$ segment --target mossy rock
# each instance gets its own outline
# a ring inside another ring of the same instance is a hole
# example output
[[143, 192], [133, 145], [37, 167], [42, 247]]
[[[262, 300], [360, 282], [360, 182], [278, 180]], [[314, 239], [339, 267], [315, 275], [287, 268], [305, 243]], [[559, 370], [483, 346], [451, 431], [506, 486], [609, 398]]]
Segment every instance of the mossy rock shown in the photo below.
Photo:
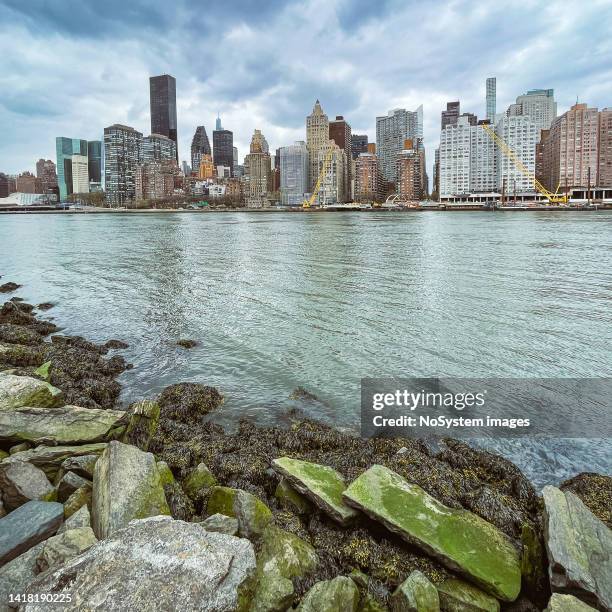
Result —
[[182, 483], [183, 489], [188, 496], [194, 501], [198, 500], [214, 486], [217, 485], [217, 481], [215, 477], [204, 463], [199, 463]]
[[92, 491], [91, 484], [80, 488], [73, 492], [64, 504], [64, 518], [65, 520], [72, 516], [76, 512], [85, 505], [87, 505], [88, 509], [91, 509]]
[[51, 374], [51, 370], [52, 362], [50, 361], [46, 361], [34, 371], [34, 375], [38, 377], [44, 381], [49, 382]]
[[437, 586], [441, 610], [452, 612], [454, 611], [465, 612], [499, 612], [500, 608], [499, 602], [493, 597], [485, 593], [476, 587], [459, 579], [451, 578], [446, 580]]
[[63, 404], [63, 395], [61, 390], [44, 381], [28, 376], [18, 376], [10, 374], [0, 373], [0, 410], [8, 410], [25, 406], [32, 407], [55, 407]]
[[438, 592], [436, 588], [421, 571], [415, 570], [401, 583], [391, 597], [391, 608], [392, 612], [439, 612], [440, 608], [440, 604]]
[[278, 484], [274, 494], [281, 507], [294, 513], [299, 515], [310, 514], [313, 510], [313, 506], [306, 498], [299, 493], [283, 478]]
[[165, 461], [158, 461], [157, 466], [159, 473], [162, 486], [170, 485], [176, 482], [173, 474], [168, 465]]
[[311, 588], [302, 600], [297, 609], [298, 612], [357, 612], [359, 601], [359, 592], [357, 587], [353, 581], [349, 578], [344, 576], [339, 576], [331, 580], [318, 582]]
[[207, 515], [213, 515], [218, 513], [237, 518], [239, 525], [239, 535], [249, 539], [259, 537], [272, 519], [272, 514], [269, 508], [255, 496], [243, 490], [220, 486], [213, 486], [211, 491], [207, 506]]
[[142, 450], [147, 451], [158, 427], [160, 415], [160, 407], [158, 403], [153, 401], [145, 400], [134, 403], [131, 407], [131, 413], [127, 427], [123, 435], [123, 442], [134, 445]]
[[294, 589], [292, 581], [276, 573], [270, 573], [260, 577], [258, 581], [254, 597], [249, 608], [250, 612], [284, 612], [291, 608], [294, 597]]

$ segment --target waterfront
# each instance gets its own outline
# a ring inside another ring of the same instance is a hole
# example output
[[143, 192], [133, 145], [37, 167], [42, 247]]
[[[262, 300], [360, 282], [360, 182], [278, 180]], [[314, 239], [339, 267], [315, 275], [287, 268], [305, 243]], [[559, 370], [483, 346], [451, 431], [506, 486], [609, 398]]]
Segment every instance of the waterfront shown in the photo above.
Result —
[[[610, 377], [611, 281], [611, 213], [534, 213], [527, 215], [494, 215], [484, 213], [413, 215], [385, 213], [319, 215], [222, 213], [214, 215], [5, 215], [0, 220], [0, 258], [3, 278], [25, 285], [19, 293], [30, 302], [51, 301], [58, 305], [48, 313], [70, 334], [81, 334], [97, 342], [117, 337], [131, 344], [124, 356], [136, 366], [122, 376], [124, 402], [150, 395], [175, 381], [192, 380], [218, 386], [227, 398], [221, 414], [228, 425], [242, 414], [269, 425], [294, 405], [341, 428], [356, 429], [359, 417], [359, 380], [361, 376], [393, 375], [497, 377]], [[583, 470], [609, 472], [609, 447], [594, 443], [558, 441], [547, 446], [504, 443], [501, 450], [539, 482], [558, 479]], [[287, 397], [300, 385], [322, 400], [298, 404]], [[190, 351], [175, 346], [179, 338], [195, 339], [201, 344]]]

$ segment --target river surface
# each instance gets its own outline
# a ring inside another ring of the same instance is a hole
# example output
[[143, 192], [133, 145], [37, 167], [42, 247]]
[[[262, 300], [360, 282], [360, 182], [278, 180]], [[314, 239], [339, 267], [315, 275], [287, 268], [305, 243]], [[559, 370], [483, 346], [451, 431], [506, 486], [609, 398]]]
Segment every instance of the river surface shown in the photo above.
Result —
[[[30, 302], [51, 301], [57, 306], [47, 313], [68, 334], [79, 334], [97, 342], [119, 337], [131, 345], [123, 354], [135, 367], [122, 375], [124, 403], [154, 394], [175, 381], [195, 381], [218, 386], [227, 398], [219, 416], [228, 427], [243, 415], [265, 424], [280, 422], [289, 407], [300, 407], [312, 416], [351, 430], [359, 429], [360, 378], [378, 376], [532, 377], [609, 377], [612, 372], [612, 212], [554, 213], [276, 213], [29, 215], [0, 215], [0, 275], [25, 286], [18, 293]], [[488, 441], [489, 445], [514, 460], [538, 485], [557, 481], [584, 470], [610, 472], [610, 440]], [[321, 401], [291, 401], [288, 396], [301, 385]], [[175, 346], [179, 338], [195, 339], [201, 344], [190, 351]]]

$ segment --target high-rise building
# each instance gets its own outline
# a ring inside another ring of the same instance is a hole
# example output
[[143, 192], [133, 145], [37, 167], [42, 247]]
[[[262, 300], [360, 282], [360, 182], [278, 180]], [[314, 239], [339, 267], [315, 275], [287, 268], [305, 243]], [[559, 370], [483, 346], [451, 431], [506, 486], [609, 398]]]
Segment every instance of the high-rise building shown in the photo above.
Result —
[[496, 108], [496, 77], [491, 77], [486, 79], [486, 117], [493, 126], [495, 124]]
[[41, 158], [36, 162], [36, 175], [38, 179], [40, 179], [44, 193], [55, 192], [58, 186], [57, 179], [56, 168], [55, 163], [51, 160], [45, 160]]
[[230, 174], [231, 176], [234, 164], [233, 145], [233, 134], [231, 131], [223, 129], [221, 125], [221, 120], [218, 116], [216, 123], [217, 128], [213, 132], [213, 159], [215, 166], [222, 166], [230, 168]]
[[141, 159], [143, 163], [155, 161], [174, 160], [176, 164], [177, 157], [176, 152], [176, 143], [170, 138], [161, 134], [154, 133], [142, 139]]
[[88, 181], [97, 185], [101, 185], [102, 179], [102, 141], [88, 141]]
[[481, 123], [476, 125], [470, 125], [470, 192], [475, 193], [489, 193], [496, 192], [499, 186], [497, 180], [496, 170], [498, 158], [497, 155], [502, 153], [497, 150], [494, 142], [488, 132], [482, 127], [482, 123], [488, 123], [487, 119]]
[[460, 114], [460, 101], [454, 101], [452, 102], [447, 102], [447, 108], [441, 112], [441, 129], [444, 129], [448, 125], [457, 125], [457, 120]]
[[338, 146], [345, 151], [346, 161], [344, 165], [345, 174], [344, 179], [344, 192], [347, 199], [351, 198], [352, 171], [352, 164], [348, 162], [352, 159], [352, 140], [351, 127], [345, 119], [341, 116], [336, 116], [335, 120], [329, 121], [329, 138], [335, 142]]
[[56, 163], [60, 200], [66, 200], [69, 195], [76, 192], [73, 186], [72, 165], [72, 159], [73, 155], [88, 157], [88, 144], [86, 140], [61, 137], [56, 137]]
[[216, 119], [215, 130], [219, 131], [223, 130], [221, 119], [219, 115], [218, 115]]
[[168, 160], [156, 160], [143, 163], [137, 165], [134, 176], [135, 190], [135, 200], [158, 199], [173, 195], [174, 191], [174, 184], [175, 176], [178, 170], [175, 158]]
[[308, 150], [304, 141], [297, 141], [292, 145], [281, 148], [278, 156], [280, 160], [280, 181], [281, 203], [286, 206], [299, 206], [306, 199], [308, 192], [308, 174], [309, 170], [308, 157]]
[[16, 190], [18, 193], [39, 194], [43, 193], [42, 184], [41, 180], [28, 171], [25, 171], [16, 178]]
[[192, 174], [192, 168], [186, 161], [182, 161], [181, 167], [184, 177], [190, 177]]
[[408, 111], [404, 109], [393, 109], [385, 116], [376, 117], [376, 149], [383, 177], [387, 182], [395, 183], [397, 179], [397, 168], [396, 159], [397, 155], [403, 148], [405, 140], [410, 139], [414, 141], [418, 138], [423, 138], [423, 108], [421, 104], [415, 111]]
[[[250, 147], [250, 152], [252, 153], [254, 148], [258, 151], [265, 153], [269, 153], [269, 146], [267, 141], [265, 137], [260, 130], [256, 129], [255, 128]], [[232, 147], [235, 151], [235, 158], [237, 158], [237, 147]]]
[[212, 152], [206, 130], [204, 126], [198, 126], [193, 137], [191, 145], [191, 168], [193, 172], [198, 172], [202, 156], [205, 155], [212, 156]]
[[423, 197], [423, 167], [422, 160], [417, 147], [413, 146], [413, 140], [407, 139], [404, 144], [404, 148], [396, 156], [397, 172], [396, 192], [399, 196], [401, 201], [407, 202], [414, 201], [420, 201]]
[[436, 200], [439, 198], [440, 188], [439, 174], [440, 170], [440, 152], [439, 148], [436, 148], [434, 154], [433, 179], [433, 192], [432, 197]]
[[211, 154], [201, 154], [200, 159], [200, 163], [198, 173], [198, 178], [202, 180], [215, 178], [215, 170], [214, 165]]
[[72, 166], [71, 170], [72, 174], [73, 192], [75, 194], [89, 193], [90, 189], [89, 184], [89, 170], [88, 155], [72, 155]]
[[506, 193], [517, 192], [530, 192], [535, 190], [534, 179], [536, 168], [536, 145], [539, 139], [540, 131], [535, 123], [527, 116], [505, 116], [499, 121], [495, 129], [497, 134], [516, 155], [528, 172], [527, 175], [519, 169], [514, 161], [498, 149], [496, 155], [496, 165], [497, 185], [498, 189], [506, 188]]
[[125, 205], [135, 199], [135, 177], [137, 168], [142, 158], [142, 147], [143, 135], [132, 127], [117, 124], [104, 128], [104, 168], [106, 199], [112, 205]]
[[603, 108], [599, 114], [599, 148], [598, 163], [597, 186], [606, 187], [612, 187], [612, 108]]
[[151, 133], [164, 135], [174, 141], [176, 150], [176, 160], [178, 164], [177, 121], [176, 94], [176, 81], [174, 77], [167, 74], [158, 76], [150, 77], [150, 102], [151, 124]]
[[233, 154], [233, 165], [234, 167], [238, 165], [239, 161], [238, 154], [238, 150], [236, 146], [233, 146], [232, 150]]
[[308, 150], [309, 158], [308, 192], [311, 192], [317, 180], [320, 171], [319, 162], [319, 154], [323, 147], [327, 146], [329, 142], [329, 124], [328, 117], [323, 111], [318, 99], [317, 98], [312, 112], [306, 119], [306, 145]]
[[[345, 151], [332, 141], [328, 139], [327, 143], [320, 148], [317, 155], [317, 178], [321, 169], [326, 164], [327, 168], [326, 172], [322, 175], [316, 202], [317, 204], [321, 205], [341, 203], [345, 201], [347, 196], [345, 189], [345, 166], [347, 162]], [[328, 155], [331, 150], [331, 155], [328, 160]]]
[[11, 192], [9, 190], [9, 179], [7, 175], [3, 173], [0, 173], [0, 198], [5, 198], [9, 196]]
[[352, 155], [353, 159], [357, 159], [360, 153], [366, 153], [368, 145], [368, 135], [363, 135], [351, 134], [351, 147]]
[[557, 105], [554, 99], [554, 89], [534, 89], [516, 98], [516, 103], [509, 106], [507, 114], [510, 116], [520, 115], [529, 117], [532, 122], [536, 124], [538, 130], [548, 130], [557, 114]]
[[366, 152], [361, 152], [355, 161], [355, 180], [354, 197], [355, 201], [363, 203], [372, 203], [381, 201], [383, 197], [383, 180], [377, 158], [375, 154]]
[[270, 185], [271, 173], [271, 159], [268, 151], [264, 151], [264, 144], [267, 146], [264, 135], [259, 130], [255, 130], [251, 141], [249, 154], [245, 158], [245, 163], [244, 190], [247, 206], [254, 208], [261, 208], [267, 204], [267, 198]]

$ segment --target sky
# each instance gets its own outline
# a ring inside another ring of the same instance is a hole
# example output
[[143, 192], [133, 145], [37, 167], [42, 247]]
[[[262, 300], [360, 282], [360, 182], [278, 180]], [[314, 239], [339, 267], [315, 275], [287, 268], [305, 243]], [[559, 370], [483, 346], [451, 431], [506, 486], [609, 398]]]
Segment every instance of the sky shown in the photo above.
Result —
[[439, 140], [440, 112], [448, 101], [461, 100], [461, 111], [485, 115], [485, 78], [497, 76], [497, 111], [503, 111], [517, 96], [533, 88], [554, 88], [560, 114], [578, 100], [601, 108], [612, 104], [612, 0], [430, 1], [402, 0], [211, 0], [207, 2], [155, 0], [0, 0], [0, 171], [12, 174], [34, 169], [39, 157], [55, 159], [55, 136], [101, 140], [104, 127], [119, 122], [150, 134], [148, 76], [169, 73], [177, 78], [178, 137], [180, 160], [190, 160], [190, 141], [197, 125], [205, 125], [210, 140], [218, 112], [226, 129], [232, 129], [241, 163], [255, 128], [262, 130], [272, 150], [305, 138], [305, 120], [317, 98], [330, 119], [343, 114], [355, 133], [365, 133], [375, 141], [375, 116], [385, 115], [390, 109], [424, 107], [424, 131], [430, 178], [434, 152]]

